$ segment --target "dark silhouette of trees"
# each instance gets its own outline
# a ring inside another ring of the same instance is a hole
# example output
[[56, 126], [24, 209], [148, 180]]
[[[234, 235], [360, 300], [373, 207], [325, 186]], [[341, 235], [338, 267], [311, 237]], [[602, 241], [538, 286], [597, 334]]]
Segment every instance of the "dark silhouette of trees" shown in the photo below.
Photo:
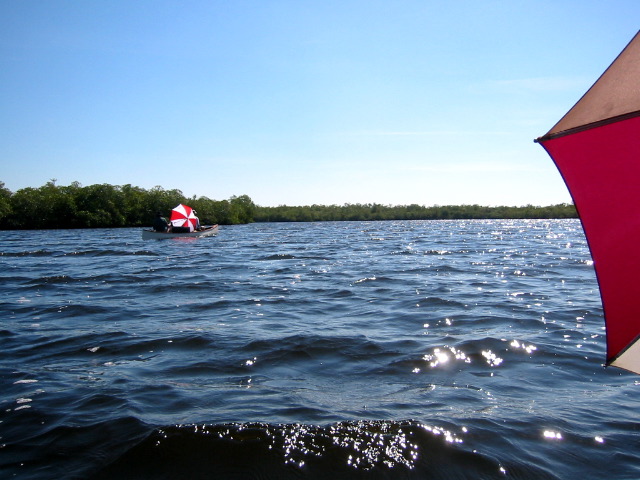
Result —
[[577, 213], [573, 204], [561, 204], [541, 207], [529, 205], [522, 207], [509, 207], [505, 206], [491, 207], [476, 205], [454, 205], [425, 207], [416, 204], [396, 206], [373, 204], [347, 204], [340, 206], [335, 205], [325, 206], [316, 205], [308, 206], [297, 206], [257, 207], [254, 217], [255, 222], [285, 222], [362, 220], [366, 221], [377, 220], [428, 220], [451, 219], [519, 219], [570, 218], [577, 218]]
[[38, 188], [27, 187], [12, 194], [0, 181], [0, 229], [90, 228], [119, 227], [137, 227], [150, 226], [157, 211], [169, 217], [171, 209], [183, 202], [196, 209], [202, 224], [224, 224], [247, 223], [252, 221], [256, 207], [248, 196], [233, 197], [229, 200], [216, 201], [203, 197], [186, 198], [179, 189], [166, 190], [159, 186], [147, 190], [132, 185], [114, 186], [107, 184], [97, 184], [84, 187], [75, 182], [68, 186], [57, 186], [55, 178]]

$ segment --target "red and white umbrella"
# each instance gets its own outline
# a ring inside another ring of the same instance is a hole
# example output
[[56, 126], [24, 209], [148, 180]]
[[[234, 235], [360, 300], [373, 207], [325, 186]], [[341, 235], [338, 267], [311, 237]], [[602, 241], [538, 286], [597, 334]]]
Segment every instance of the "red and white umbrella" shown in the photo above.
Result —
[[170, 221], [173, 226], [180, 227], [188, 227], [190, 231], [194, 231], [196, 227], [197, 219], [192, 208], [186, 205], [180, 204], [177, 207], [173, 208], [170, 217]]

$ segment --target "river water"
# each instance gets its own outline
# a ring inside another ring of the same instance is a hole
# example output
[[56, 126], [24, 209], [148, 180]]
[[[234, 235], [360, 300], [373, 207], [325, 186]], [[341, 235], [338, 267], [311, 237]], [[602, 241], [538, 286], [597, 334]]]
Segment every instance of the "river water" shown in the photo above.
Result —
[[603, 365], [605, 352], [604, 321], [593, 264], [578, 220], [528, 221], [427, 221], [261, 224], [221, 227], [218, 237], [187, 240], [142, 241], [140, 229], [25, 231], [0, 231], [0, 478], [40, 478], [364, 478], [497, 479], [640, 478], [639, 376]]

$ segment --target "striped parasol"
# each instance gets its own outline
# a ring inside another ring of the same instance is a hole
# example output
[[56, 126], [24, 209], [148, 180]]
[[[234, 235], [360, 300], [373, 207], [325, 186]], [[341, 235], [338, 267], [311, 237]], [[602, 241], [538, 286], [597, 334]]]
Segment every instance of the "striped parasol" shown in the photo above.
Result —
[[188, 227], [191, 232], [195, 230], [197, 221], [196, 217], [192, 208], [186, 205], [180, 204], [177, 207], [173, 208], [171, 213], [170, 220], [171, 224], [175, 227]]

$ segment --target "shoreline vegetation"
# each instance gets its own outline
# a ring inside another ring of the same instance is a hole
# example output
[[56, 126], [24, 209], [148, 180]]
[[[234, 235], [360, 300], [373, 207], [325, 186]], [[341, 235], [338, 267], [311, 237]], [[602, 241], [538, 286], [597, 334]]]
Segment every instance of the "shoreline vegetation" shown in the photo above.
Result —
[[206, 197], [186, 197], [178, 189], [166, 190], [158, 185], [148, 190], [130, 184], [119, 186], [100, 184], [83, 186], [76, 181], [67, 186], [57, 186], [55, 179], [38, 188], [27, 187], [12, 193], [0, 180], [0, 230], [27, 229], [142, 227], [150, 226], [157, 210], [168, 216], [172, 208], [181, 203], [189, 205], [197, 211], [202, 224], [218, 224], [225, 225], [261, 222], [373, 221], [380, 220], [440, 220], [463, 219], [550, 219], [579, 217], [573, 204], [511, 207], [507, 206], [453, 205], [440, 206], [361, 204], [263, 207], [255, 205], [248, 195], [233, 196], [227, 200], [213, 200]]

